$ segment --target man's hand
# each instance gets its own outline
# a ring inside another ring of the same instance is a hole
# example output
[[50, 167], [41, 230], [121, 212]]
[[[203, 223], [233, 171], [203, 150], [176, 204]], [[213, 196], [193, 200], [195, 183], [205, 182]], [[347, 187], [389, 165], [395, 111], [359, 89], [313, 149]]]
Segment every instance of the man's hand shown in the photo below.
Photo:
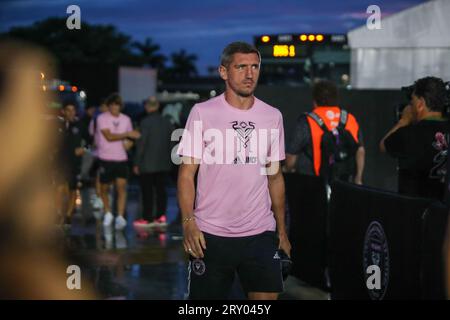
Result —
[[128, 138], [135, 139], [139, 139], [141, 136], [140, 132], [136, 130], [133, 130], [127, 133]]
[[414, 114], [411, 105], [408, 105], [403, 109], [401, 117], [399, 121], [402, 125], [406, 126], [410, 124], [414, 121]]
[[130, 150], [133, 147], [134, 143], [133, 141], [129, 139], [125, 139], [124, 141], [123, 139], [123, 145], [126, 151]]
[[282, 249], [290, 258], [291, 256], [291, 245], [287, 235], [288, 234], [284, 232], [278, 234], [279, 238], [279, 249]]
[[85, 149], [82, 147], [78, 147], [80, 148], [76, 148], [75, 151], [75, 155], [78, 157], [83, 156], [85, 152]]
[[203, 233], [199, 229], [195, 222], [195, 220], [191, 220], [184, 223], [183, 228], [184, 239], [183, 244], [185, 251], [191, 255], [195, 258], [203, 258], [204, 254], [202, 249], [206, 249], [206, 242]]
[[133, 166], [133, 171], [135, 175], [140, 175], [140, 171], [138, 166]]

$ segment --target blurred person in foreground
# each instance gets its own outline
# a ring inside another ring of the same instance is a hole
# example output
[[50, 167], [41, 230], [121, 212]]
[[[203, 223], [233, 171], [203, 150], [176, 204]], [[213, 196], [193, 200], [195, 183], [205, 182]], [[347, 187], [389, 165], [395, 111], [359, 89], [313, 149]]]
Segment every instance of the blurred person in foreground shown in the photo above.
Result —
[[44, 71], [49, 79], [52, 73], [46, 70], [51, 61], [44, 53], [32, 47], [20, 43], [0, 42], [0, 133], [3, 138], [2, 148], [8, 151], [8, 156], [0, 158], [0, 298], [7, 299], [88, 299], [95, 298], [89, 287], [82, 278], [81, 290], [69, 290], [67, 269], [70, 264], [57, 249], [57, 243], [54, 238], [56, 213], [53, 207], [53, 198], [54, 186], [51, 180], [51, 164], [49, 156], [56, 143], [56, 126], [54, 121], [50, 121], [44, 116], [48, 102], [41, 86], [39, 73]]

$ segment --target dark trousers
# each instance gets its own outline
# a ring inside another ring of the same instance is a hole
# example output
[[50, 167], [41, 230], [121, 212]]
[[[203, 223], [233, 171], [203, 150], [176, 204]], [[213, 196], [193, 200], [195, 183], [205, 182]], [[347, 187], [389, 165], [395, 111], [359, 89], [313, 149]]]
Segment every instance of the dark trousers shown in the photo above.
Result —
[[[140, 178], [140, 183], [142, 196], [143, 212], [143, 219], [150, 221], [154, 219], [158, 219], [162, 215], [166, 214], [167, 204], [166, 182], [167, 174], [166, 172], [157, 172], [153, 173], [141, 173]], [[155, 196], [156, 208], [156, 212], [154, 215], [153, 212], [154, 197]]]

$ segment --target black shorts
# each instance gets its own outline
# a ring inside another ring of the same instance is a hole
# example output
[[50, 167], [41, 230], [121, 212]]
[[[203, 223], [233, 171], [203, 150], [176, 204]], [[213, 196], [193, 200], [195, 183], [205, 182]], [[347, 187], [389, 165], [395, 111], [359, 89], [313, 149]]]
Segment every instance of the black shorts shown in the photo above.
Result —
[[89, 170], [89, 177], [92, 178], [96, 178], [98, 174], [101, 160], [97, 159], [99, 158], [94, 158], [94, 159], [91, 166]]
[[115, 181], [115, 179], [119, 178], [128, 179], [129, 175], [129, 170], [127, 161], [116, 162], [114, 161], [106, 161], [100, 160], [99, 172], [100, 182], [104, 184], [111, 183]]
[[228, 299], [235, 275], [237, 274], [241, 283], [242, 287], [246, 294], [250, 292], [269, 292], [278, 293], [284, 291], [281, 264], [277, 251], [279, 242], [277, 234], [272, 231], [267, 231], [261, 234], [245, 237], [222, 237], [204, 233], [207, 248], [204, 252], [204, 259], [190, 258], [188, 281], [189, 299]]

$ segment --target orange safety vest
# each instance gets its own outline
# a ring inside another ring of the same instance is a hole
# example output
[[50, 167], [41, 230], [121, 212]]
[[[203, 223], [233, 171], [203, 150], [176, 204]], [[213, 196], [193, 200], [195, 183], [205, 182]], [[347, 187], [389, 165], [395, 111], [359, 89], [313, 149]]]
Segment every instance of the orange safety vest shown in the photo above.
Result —
[[[321, 143], [323, 131], [320, 127], [315, 120], [314, 120], [309, 116], [307, 116], [311, 134], [313, 157], [314, 171], [317, 177], [320, 171], [321, 165]], [[341, 109], [337, 106], [319, 106], [314, 108], [313, 112], [319, 116], [324, 122], [328, 129], [331, 131], [336, 128], [339, 124], [340, 118], [340, 111]], [[347, 121], [345, 126], [345, 130], [349, 131], [357, 143], [359, 143], [358, 138], [359, 125], [356, 120], [352, 114], [348, 113]]]

